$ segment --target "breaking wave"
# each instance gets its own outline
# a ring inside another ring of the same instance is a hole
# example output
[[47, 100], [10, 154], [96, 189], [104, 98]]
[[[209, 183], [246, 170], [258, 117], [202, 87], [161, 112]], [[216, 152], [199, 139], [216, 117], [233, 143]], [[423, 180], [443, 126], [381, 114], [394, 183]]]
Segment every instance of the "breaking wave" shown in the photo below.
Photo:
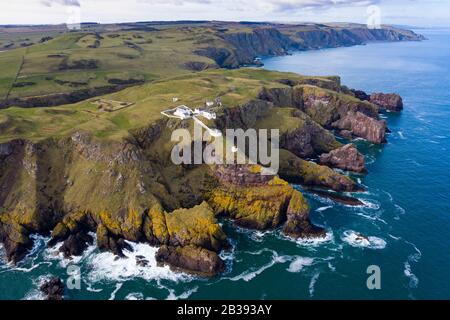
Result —
[[343, 241], [347, 243], [353, 247], [373, 249], [384, 249], [387, 245], [386, 241], [380, 238], [372, 236], [367, 237], [360, 234], [352, 230], [348, 230], [344, 232], [342, 238], [341, 236], [342, 241]]
[[[99, 282], [104, 280], [115, 281], [123, 281], [135, 278], [141, 278], [148, 281], [162, 279], [174, 281], [188, 281], [194, 277], [181, 273], [174, 272], [167, 266], [158, 266], [155, 257], [155, 255], [158, 249], [149, 245], [127, 242], [131, 247], [133, 251], [124, 250], [123, 252], [125, 257], [119, 258], [112, 253], [108, 252], [94, 253], [87, 257], [86, 262], [90, 269], [88, 275], [88, 279], [93, 283]], [[138, 266], [136, 262], [137, 258], [146, 261], [147, 266]]]
[[304, 267], [311, 266], [314, 262], [315, 261], [313, 258], [305, 257], [298, 257], [293, 261], [292, 261], [288, 268], [286, 270], [289, 272], [293, 273], [297, 273], [301, 271]]

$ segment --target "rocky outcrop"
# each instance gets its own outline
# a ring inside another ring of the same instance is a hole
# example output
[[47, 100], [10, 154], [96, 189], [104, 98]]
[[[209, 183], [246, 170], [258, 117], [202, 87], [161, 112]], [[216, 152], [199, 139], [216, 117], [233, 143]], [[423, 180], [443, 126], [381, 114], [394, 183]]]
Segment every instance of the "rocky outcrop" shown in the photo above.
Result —
[[385, 27], [385, 28], [373, 30], [361, 25], [354, 25], [342, 28], [338, 27], [322, 25], [299, 26], [293, 25], [286, 26], [282, 25], [259, 26], [240, 32], [218, 32], [216, 36], [223, 41], [223, 46], [218, 47], [212, 46], [197, 50], [197, 54], [211, 58], [221, 67], [228, 68], [236, 68], [245, 65], [257, 64], [255, 58], [263, 56], [273, 56], [286, 55], [292, 50], [306, 50], [326, 48], [359, 45], [373, 41], [417, 41], [425, 39], [411, 31], [397, 29]]
[[295, 192], [292, 197], [289, 205], [287, 209], [287, 220], [285, 225], [283, 229], [284, 234], [291, 237], [298, 239], [299, 238], [320, 238], [326, 236], [326, 231], [324, 228], [318, 227], [310, 223], [308, 216], [309, 215], [306, 211], [297, 209], [303, 206], [304, 201], [303, 197], [299, 192]]
[[54, 277], [44, 282], [39, 288], [42, 293], [46, 296], [46, 300], [50, 300], [57, 301], [64, 300], [64, 292], [65, 288], [64, 284], [60, 278], [58, 278]]
[[297, 32], [296, 36], [301, 39], [301, 49], [310, 49], [333, 48], [338, 47], [360, 45], [368, 42], [379, 41], [416, 41], [423, 40], [423, 37], [410, 31], [400, 30], [391, 28], [371, 29], [362, 26], [358, 27], [330, 28], [313, 29]]
[[328, 166], [341, 169], [361, 173], [366, 171], [365, 162], [365, 158], [362, 154], [358, 152], [357, 148], [353, 144], [349, 144], [334, 150], [327, 154], [322, 154], [320, 157], [320, 164]]
[[361, 90], [350, 89], [349, 92], [351, 94], [357, 98], [363, 101], [369, 101], [370, 99], [370, 95], [369, 95], [365, 92]]
[[273, 108], [273, 104], [267, 101], [255, 99], [236, 107], [231, 108], [227, 108], [221, 111], [217, 116], [216, 124], [219, 129], [223, 130], [227, 128], [240, 128], [245, 129], [249, 128], [254, 127], [255, 123], [271, 110]]
[[209, 277], [217, 275], [225, 270], [225, 265], [215, 252], [199, 247], [194, 246], [176, 247], [166, 246], [162, 246], [158, 251], [156, 255], [156, 259], [159, 265], [168, 265], [173, 269], [177, 271], [183, 271]]
[[350, 112], [358, 112], [375, 119], [378, 119], [379, 108], [373, 104], [366, 101], [363, 101], [348, 95], [337, 92], [314, 86], [301, 86], [303, 93], [304, 105], [303, 109], [310, 117], [321, 125], [326, 128], [331, 128], [334, 122], [346, 116]]
[[[84, 125], [48, 138], [18, 139], [0, 144], [0, 238], [9, 260], [16, 262], [23, 258], [32, 246], [31, 233], [51, 234], [50, 247], [58, 244], [61, 252], [68, 258], [80, 255], [96, 238], [98, 249], [109, 251], [119, 256], [128, 256], [130, 242], [145, 243], [162, 248], [158, 254], [158, 261], [178, 269], [212, 276], [224, 268], [219, 254], [228, 248], [227, 238], [217, 220], [218, 216], [230, 219], [238, 226], [260, 230], [283, 228], [285, 234], [291, 237], [323, 237], [325, 230], [312, 224], [309, 217], [309, 206], [302, 194], [288, 183], [302, 184], [306, 188], [332, 189], [331, 195], [360, 190], [359, 186], [350, 178], [328, 167], [306, 160], [317, 159], [321, 154], [325, 163], [347, 170], [360, 170], [361, 159], [355, 148], [345, 147], [334, 138], [332, 129], [379, 143], [384, 140], [386, 124], [378, 119], [379, 107], [367, 101], [362, 101], [341, 88], [339, 78], [313, 78], [276, 73], [248, 69], [240, 71], [225, 71], [225, 77], [215, 70], [210, 80], [211, 88], [217, 89], [217, 96], [222, 96], [222, 83], [215, 85], [216, 76], [230, 85], [223, 101], [236, 101], [235, 105], [224, 106], [218, 110], [215, 122], [207, 124], [223, 130], [229, 128], [280, 129], [280, 175], [263, 175], [261, 165], [174, 165], [169, 155], [175, 143], [170, 139], [170, 132], [177, 128], [190, 128], [188, 122], [157, 118], [132, 129], [110, 137], [101, 137]], [[25, 120], [8, 113], [8, 117], [2, 117], [0, 124], [8, 126], [5, 138], [15, 129], [10, 124]], [[71, 111], [53, 109], [48, 112], [62, 118], [71, 116]], [[195, 75], [202, 77], [202, 86], [207, 73]], [[141, 259], [136, 262], [141, 265], [147, 264]], [[243, 86], [237, 90], [235, 83]]]
[[[244, 179], [231, 183], [222, 181], [220, 186], [211, 191], [208, 196], [208, 202], [216, 213], [216, 214], [230, 218], [239, 226], [247, 228], [261, 230], [274, 229], [281, 225], [286, 221], [289, 221], [289, 235], [293, 235], [297, 232], [297, 237], [306, 236], [306, 230], [315, 231], [307, 236], [315, 236], [319, 237], [323, 235], [318, 229], [314, 228], [309, 219], [309, 207], [306, 201], [300, 193], [292, 188], [289, 184], [276, 176], [272, 176], [268, 182], [258, 185], [247, 185]], [[248, 172], [244, 175], [260, 175], [260, 171], [253, 167], [246, 166]], [[303, 227], [295, 229], [294, 225]], [[309, 225], [310, 229], [305, 228]]]
[[245, 65], [251, 65], [256, 63], [255, 58], [262, 55], [284, 55], [288, 53], [288, 50], [296, 48], [297, 44], [287, 36], [283, 34], [275, 28], [257, 28], [249, 32], [224, 33], [219, 35], [227, 45], [227, 48], [221, 48], [209, 47], [205, 49], [197, 50], [197, 54], [209, 57], [215, 61], [220, 67], [229, 68], [236, 68]]
[[348, 130], [354, 135], [376, 144], [381, 144], [387, 142], [385, 137], [387, 129], [386, 122], [381, 120], [377, 120], [366, 115], [360, 112], [354, 112], [352, 111], [342, 118], [331, 125], [334, 128], [340, 130]]
[[343, 205], [357, 207], [364, 206], [364, 203], [360, 200], [356, 198], [343, 195], [339, 193], [326, 191], [322, 190], [312, 189], [308, 189], [308, 192], [319, 196], [320, 197], [331, 200], [332, 201]]
[[[164, 211], [161, 207], [155, 206], [143, 212], [133, 210], [116, 214], [110, 214], [106, 212], [101, 212], [97, 214], [83, 213], [68, 215], [54, 228], [49, 246], [52, 246], [61, 241], [63, 242], [60, 250], [66, 257], [79, 256], [93, 240], [87, 233], [91, 231], [96, 231], [97, 237], [97, 245], [100, 250], [112, 252], [118, 256], [124, 257], [123, 250], [132, 251], [127, 241], [140, 242], [146, 242], [156, 246], [169, 245], [179, 256], [192, 251], [177, 250], [192, 245], [200, 250], [207, 249], [209, 258], [216, 254], [228, 246], [226, 236], [215, 219], [215, 215], [207, 204], [203, 203], [190, 209], [179, 209], [169, 213]], [[182, 259], [177, 262], [176, 267], [186, 270], [190, 270], [190, 262], [183, 266], [181, 262], [186, 261]], [[170, 264], [173, 260], [168, 259], [166, 263]], [[207, 260], [201, 264], [205, 267]]]
[[6, 253], [6, 258], [10, 261], [14, 263], [18, 262], [25, 257], [28, 251], [32, 246], [33, 243], [29, 237], [30, 231], [28, 230], [18, 222], [14, 219], [8, 216], [4, 215], [0, 215], [0, 241], [3, 245]]
[[307, 187], [316, 187], [334, 190], [335, 191], [352, 192], [362, 190], [353, 180], [346, 176], [338, 173], [326, 166], [319, 165], [313, 162], [304, 160], [285, 150], [280, 150], [280, 169], [279, 174], [281, 178], [291, 183], [300, 184]]
[[386, 110], [394, 112], [401, 112], [403, 109], [403, 101], [401, 97], [397, 94], [372, 93], [374, 94], [371, 94], [369, 100], [373, 103], [377, 105]]

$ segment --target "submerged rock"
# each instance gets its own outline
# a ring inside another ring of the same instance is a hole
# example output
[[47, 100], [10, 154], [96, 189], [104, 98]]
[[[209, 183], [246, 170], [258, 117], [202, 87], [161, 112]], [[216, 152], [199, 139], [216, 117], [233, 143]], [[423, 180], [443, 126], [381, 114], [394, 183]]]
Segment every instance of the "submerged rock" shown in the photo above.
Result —
[[308, 189], [308, 192], [315, 194], [323, 198], [329, 199], [333, 201], [344, 205], [353, 206], [364, 206], [363, 202], [356, 198], [345, 196], [338, 193], [324, 191], [322, 190]]
[[135, 257], [136, 263], [137, 266], [142, 267], [148, 267], [150, 264], [150, 262], [143, 256], [140, 255]]
[[64, 291], [65, 287], [64, 284], [60, 278], [54, 277], [47, 281], [46, 281], [41, 285], [40, 290], [46, 297], [47, 300], [64, 300]]
[[360, 173], [367, 171], [365, 165], [365, 158], [357, 149], [353, 144], [349, 144], [342, 147], [332, 151], [330, 153], [321, 155], [320, 158], [320, 163], [328, 166], [338, 168], [344, 170], [352, 171]]
[[401, 96], [397, 94], [394, 94], [374, 93], [370, 95], [370, 102], [371, 102], [387, 110], [394, 112], [401, 112], [403, 109], [403, 101]]

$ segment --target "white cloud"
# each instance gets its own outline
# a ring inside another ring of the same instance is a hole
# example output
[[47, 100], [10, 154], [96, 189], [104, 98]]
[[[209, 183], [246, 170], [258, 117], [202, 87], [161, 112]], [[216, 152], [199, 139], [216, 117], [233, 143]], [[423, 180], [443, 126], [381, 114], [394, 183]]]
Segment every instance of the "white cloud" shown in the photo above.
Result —
[[186, 6], [198, 4], [208, 5], [231, 9], [238, 6], [251, 7], [257, 9], [261, 9], [269, 11], [277, 11], [294, 10], [308, 8], [329, 8], [335, 6], [366, 6], [378, 2], [377, 0], [252, 0], [177, 0], [138, 0], [138, 2], [145, 3], [149, 5], [163, 5], [168, 6], [172, 5], [181, 6]]
[[383, 23], [394, 23], [419, 25], [450, 24], [450, 1], [446, 0], [347, 0], [129, 0], [125, 1], [119, 0], [16, 0], [12, 1], [0, 0], [0, 24], [10, 24], [21, 23], [26, 24], [65, 23], [67, 19], [67, 8], [80, 8], [83, 21], [102, 22], [100, 23], [163, 20], [194, 20], [261, 21], [288, 21], [295, 22], [308, 21], [325, 22], [344, 21], [365, 23], [367, 15], [366, 11], [367, 5], [376, 4], [382, 8]]
[[76, 6], [80, 7], [81, 6], [79, 1], [77, 0], [41, 0], [41, 3], [45, 6], [50, 7], [55, 4], [66, 6]]

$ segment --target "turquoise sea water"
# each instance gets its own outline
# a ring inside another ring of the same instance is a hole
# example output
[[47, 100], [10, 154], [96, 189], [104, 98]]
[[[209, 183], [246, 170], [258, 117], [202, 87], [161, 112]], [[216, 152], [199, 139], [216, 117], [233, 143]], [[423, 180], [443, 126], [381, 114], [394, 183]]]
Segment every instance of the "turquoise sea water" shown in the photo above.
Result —
[[[307, 194], [312, 208], [312, 220], [330, 230], [327, 240], [316, 243], [294, 242], [281, 236], [279, 231], [263, 233], [236, 229], [226, 222], [223, 226], [233, 242], [234, 250], [226, 256], [229, 269], [223, 276], [208, 280], [173, 273], [166, 268], [140, 268], [135, 265], [135, 255], [145, 255], [153, 266], [155, 249], [145, 245], [134, 245], [135, 250], [128, 259], [115, 260], [111, 254], [97, 252], [96, 248], [90, 248], [85, 255], [70, 262], [54, 255], [54, 250], [45, 249], [45, 238], [37, 237], [34, 250], [21, 266], [11, 267], [0, 261], [0, 299], [39, 298], [37, 288], [42, 279], [53, 274], [67, 279], [67, 265], [75, 265], [81, 267], [81, 290], [68, 290], [70, 299], [240, 299], [245, 298], [268, 299], [407, 299], [450, 298], [450, 162], [450, 30], [418, 30], [430, 39], [423, 42], [380, 43], [364, 46], [297, 53], [291, 56], [271, 58], [264, 60], [267, 69], [318, 75], [341, 75], [343, 84], [368, 91], [398, 92], [404, 97], [405, 109], [401, 115], [387, 115], [391, 132], [388, 145], [377, 146], [361, 141], [355, 142], [367, 157], [369, 174], [365, 176], [355, 176], [369, 191], [356, 195], [367, 204], [364, 208], [345, 207]], [[368, 265], [378, 265], [381, 270], [381, 290], [369, 291], [366, 285]], [[352, 230], [373, 237], [371, 245], [362, 248], [352, 241]]]

